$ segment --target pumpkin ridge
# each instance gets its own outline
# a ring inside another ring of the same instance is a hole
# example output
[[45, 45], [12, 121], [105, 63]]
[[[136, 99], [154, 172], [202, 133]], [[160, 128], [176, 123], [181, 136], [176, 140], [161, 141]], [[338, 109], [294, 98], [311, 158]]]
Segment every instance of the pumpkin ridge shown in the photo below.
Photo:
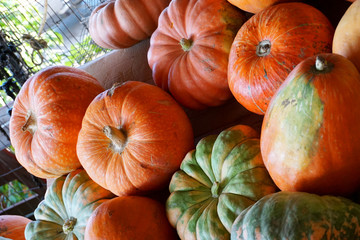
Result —
[[287, 34], [292, 31], [294, 30], [298, 30], [296, 29], [309, 26], [317, 27], [315, 26], [324, 26], [323, 24], [319, 23], [304, 23], [299, 25], [298, 25], [280, 34], [275, 38], [270, 41], [273, 43], [275, 43], [277, 39], [281, 37], [282, 35]]
[[[26, 161], [33, 163], [30, 165], [36, 165], [37, 169], [37, 171], [41, 171], [39, 172], [44, 173], [49, 177], [51, 176], [54, 177], [58, 177], [58, 175], [53, 173], [50, 171], [44, 170], [46, 169], [40, 166], [36, 163], [34, 162], [33, 157], [33, 153], [31, 145], [30, 144], [29, 154], [26, 159]], [[29, 166], [28, 165], [28, 163], [22, 163], [22, 165], [26, 170]], [[41, 148], [43, 148], [42, 144], [41, 146], [40, 144]], [[33, 138], [32, 141], [34, 140]]]
[[[227, 149], [227, 155], [225, 156], [221, 156], [223, 157], [223, 161], [221, 163], [220, 169], [222, 169], [223, 166], [226, 160], [230, 155], [233, 150], [237, 147], [240, 146], [249, 140], [254, 139], [252, 140], [257, 140], [254, 138], [246, 138], [248, 137], [244, 135], [242, 141], [235, 143], [231, 149]], [[210, 162], [211, 168], [216, 179], [216, 175], [215, 171], [217, 169], [212, 166], [212, 156], [214, 155], [211, 155], [211, 160]], [[221, 183], [223, 182], [224, 178], [222, 175], [222, 171], [221, 171], [219, 177], [218, 181]], [[216, 143], [216, 141], [213, 146], [214, 149], [214, 147]], [[253, 159], [248, 159], [251, 160]]]
[[[148, 35], [147, 34], [144, 30], [142, 25], [140, 25], [138, 21], [135, 20], [136, 17], [132, 14], [134, 14], [131, 8], [126, 4], [126, 1], [117, 1], [122, 8], [125, 9], [128, 14], [127, 15], [129, 18], [132, 24], [135, 25], [136, 28], [141, 29], [141, 30], [144, 35]], [[131, 38], [137, 41], [140, 39], [135, 38], [137, 37], [131, 36], [129, 32], [125, 33]], [[122, 22], [124, 21], [118, 21], [122, 29], [123, 29]], [[117, 12], [115, 10], [115, 16]], [[116, 17], [119, 19], [121, 18]]]
[[[215, 83], [214, 79], [204, 77], [202, 73], [199, 71], [204, 70], [201, 68], [194, 68], [192, 73], [188, 74], [196, 77], [192, 78], [184, 78], [182, 79], [192, 80], [192, 85], [196, 86], [197, 88], [208, 89], [218, 86], [219, 86], [219, 83]], [[207, 71], [211, 72], [215, 71], [219, 73], [223, 73], [225, 75], [224, 71], [220, 71], [219, 67], [212, 61], [208, 61], [207, 62], [208, 58], [204, 59], [197, 51], [191, 51], [187, 57], [188, 58], [194, 57], [195, 58], [200, 61]], [[210, 92], [206, 91], [205, 90], [201, 96], [197, 96], [196, 100], [198, 104], [211, 104], [213, 101], [212, 97], [214, 96]], [[218, 97], [217, 101], [219, 101], [223, 102], [228, 99], [225, 96], [225, 100], [223, 95], [219, 94]], [[187, 64], [186, 69], [190, 69], [190, 62], [194, 62], [195, 61], [190, 61], [188, 60], [184, 62], [188, 63]], [[224, 82], [227, 86], [227, 80], [226, 75], [224, 78]], [[198, 80], [201, 79], [201, 81]]]
[[[189, 61], [187, 61], [182, 58], [188, 58], [188, 55], [190, 52], [183, 52], [183, 54], [175, 58], [174, 61], [169, 69], [169, 72], [168, 76], [179, 74], [177, 75], [184, 75], [186, 70], [186, 75], [190, 75], [189, 71], [188, 70], [188, 66], [184, 67], [182, 67], [183, 63]], [[198, 86], [198, 82], [193, 79], [185, 78], [188, 81], [182, 81], [183, 85], [182, 84], [183, 89], [187, 89], [187, 90], [191, 89], [193, 85]], [[168, 79], [166, 83], [170, 92], [171, 92], [172, 96], [176, 96], [179, 94], [176, 92], [172, 91], [172, 88], [173, 82], [171, 77], [168, 77]], [[196, 104], [201, 104], [198, 99], [191, 95], [185, 93], [188, 91], [182, 91], [181, 96], [182, 94], [182, 97], [186, 94], [186, 98], [191, 100], [192, 101], [196, 102]], [[176, 82], [174, 82], [174, 85], [176, 85]], [[192, 75], [196, 73], [191, 73]], [[192, 51], [191, 51], [192, 54], [194, 52]], [[189, 82], [191, 79], [191, 83]]]

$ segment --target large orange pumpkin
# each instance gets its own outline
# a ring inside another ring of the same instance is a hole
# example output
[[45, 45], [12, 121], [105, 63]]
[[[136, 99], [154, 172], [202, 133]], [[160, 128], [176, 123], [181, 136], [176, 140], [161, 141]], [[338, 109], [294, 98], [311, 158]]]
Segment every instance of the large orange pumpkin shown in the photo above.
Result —
[[325, 15], [315, 8], [309, 5], [302, 3], [281, 3], [267, 8], [251, 17], [240, 29], [232, 45], [229, 58], [228, 78], [230, 89], [233, 94], [239, 103], [252, 112], [259, 114], [264, 114], [273, 95], [278, 88], [293, 68], [301, 61], [306, 58], [322, 52], [331, 52], [331, 47], [334, 29]]
[[141, 82], [130, 81], [123, 84], [118, 84], [98, 95], [89, 106], [84, 117], [78, 140], [77, 151], [80, 162], [91, 178], [100, 185], [118, 195], [132, 194], [161, 189], [168, 184], [172, 175], [179, 167], [186, 153], [194, 147], [194, 141], [191, 123], [184, 111], [174, 99], [159, 87]]
[[25, 235], [24, 233], [26, 226], [31, 220], [25, 217], [16, 215], [1, 215], [0, 218], [0, 237], [2, 237], [17, 240], [25, 240]]
[[170, 0], [117, 0], [115, 1], [105, 2], [94, 9], [89, 19], [89, 32], [93, 40], [101, 47], [112, 49], [127, 48], [151, 36], [152, 32], [157, 28], [158, 18], [163, 9], [168, 6]]
[[82, 119], [87, 107], [96, 95], [105, 90], [96, 79], [84, 71], [72, 67], [58, 66], [53, 66], [44, 69], [38, 72], [25, 82], [15, 100], [10, 121], [10, 136], [11, 142], [15, 150], [15, 154], [18, 161], [27, 171], [36, 176], [42, 178], [54, 178], [70, 172], [81, 166], [76, 154], [76, 149], [77, 137], [81, 127]]
[[205, 108], [209, 106], [218, 106], [224, 103], [232, 96], [227, 83], [227, 75], [228, 57], [231, 45], [238, 30], [246, 19], [243, 11], [240, 10], [233, 6], [225, 0], [173, 0], [168, 7], [162, 13], [159, 18], [159, 23], [158, 27], [151, 37], [150, 46], [148, 53], [148, 61], [153, 73], [153, 78], [156, 84], [165, 90], [170, 92], [175, 99], [181, 104], [189, 108], [196, 109]]
[[164, 205], [150, 198], [138, 196], [122, 196], [114, 198], [103, 203], [96, 209], [90, 217], [85, 230], [84, 240], [143, 240], [147, 239], [166, 240], [174, 240], [178, 239], [175, 231], [170, 224], [167, 219]]
[[360, 153], [359, 149], [360, 143], [360, 74], [350, 60], [338, 54], [327, 53], [311, 57], [301, 62], [290, 74], [273, 98], [265, 115], [261, 132], [261, 152], [265, 165], [276, 185], [283, 191], [300, 191], [321, 194], [345, 195], [355, 192], [360, 186]]
[[340, 20], [335, 30], [334, 38], [333, 43], [333, 52], [340, 54], [346, 57], [352, 61], [360, 72], [360, 27], [359, 29], [360, 21], [360, 1], [354, 1], [350, 6], [344, 14]]

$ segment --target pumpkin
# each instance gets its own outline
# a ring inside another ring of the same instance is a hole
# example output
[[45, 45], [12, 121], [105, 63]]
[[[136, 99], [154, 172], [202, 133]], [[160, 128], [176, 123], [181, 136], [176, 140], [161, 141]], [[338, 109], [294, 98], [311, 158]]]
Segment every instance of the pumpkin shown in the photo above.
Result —
[[359, 27], [360, 21], [360, 1], [356, 1], [351, 4], [342, 17], [339, 22], [335, 30], [333, 42], [333, 52], [344, 56], [351, 60], [355, 65], [360, 72], [360, 31]]
[[176, 228], [181, 239], [190, 239], [205, 240], [212, 239], [225, 240], [230, 238], [231, 225], [240, 212], [257, 201], [265, 195], [275, 192], [277, 188], [271, 179], [264, 165], [260, 151], [260, 140], [257, 132], [249, 126], [243, 125], [237, 125], [222, 131], [219, 135], [209, 135], [200, 140], [195, 149], [189, 152], [184, 159], [179, 170], [173, 175], [169, 187], [171, 193], [166, 203], [166, 207], [168, 218], [172, 226]]
[[92, 180], [84, 170], [79, 169], [57, 178], [55, 180], [46, 191], [44, 200], [40, 202], [34, 212], [35, 221], [30, 222], [26, 227], [25, 232], [25, 236], [27, 240], [42, 240], [57, 239], [80, 240], [84, 239], [85, 228], [89, 218], [92, 213], [101, 203], [105, 202], [114, 197], [112, 193], [102, 188]]
[[141, 194], [162, 189], [168, 184], [173, 173], [178, 169], [183, 158], [188, 151], [193, 148], [194, 143], [192, 126], [185, 112], [173, 98], [159, 87], [142, 82], [130, 81], [121, 84], [116, 84], [111, 88], [98, 95], [89, 106], [85, 114], [78, 139], [77, 151], [81, 164], [95, 182], [117, 195], [124, 195]]
[[30, 173], [40, 178], [54, 178], [73, 171], [81, 166], [76, 154], [76, 149], [77, 137], [81, 127], [82, 118], [85, 113], [87, 107], [95, 96], [104, 90], [98, 81], [93, 77], [82, 70], [76, 68], [63, 66], [52, 66], [41, 70], [31, 77], [25, 82], [16, 98], [13, 106], [9, 129], [11, 143], [15, 150], [16, 157], [20, 164]]
[[168, 5], [171, 0], [155, 0], [151, 1], [145, 0], [117, 0], [103, 3], [96, 7], [92, 12], [89, 18], [89, 33], [95, 43], [102, 47], [112, 49], [128, 48], [149, 37], [157, 27], [158, 22], [158, 18], [163, 9], [168, 6]]
[[152, 74], [155, 84], [165, 90], [170, 92], [175, 99], [181, 104], [186, 107], [194, 109], [203, 109], [210, 106], [220, 106], [232, 97], [227, 82], [227, 72], [228, 58], [231, 45], [238, 30], [246, 19], [244, 12], [233, 6], [225, 0], [173, 0], [169, 5], [161, 14], [159, 18], [158, 28], [154, 32], [150, 40], [150, 45], [148, 53], [148, 62], [152, 70]]
[[261, 131], [261, 151], [265, 165], [277, 186], [284, 191], [301, 191], [322, 194], [345, 195], [354, 193], [360, 186], [360, 154], [359, 150], [360, 138], [360, 108], [356, 107], [360, 102], [360, 75], [356, 68], [351, 61], [340, 55], [328, 53], [314, 56], [302, 61], [289, 75], [272, 100], [264, 118]]
[[1, 215], [0, 218], [0, 237], [3, 237], [7, 239], [21, 240], [25, 240], [25, 238], [24, 231], [26, 226], [31, 220], [25, 217], [17, 215]]
[[146, 239], [167, 240], [174, 240], [178, 239], [176, 233], [169, 223], [167, 219], [164, 205], [150, 198], [142, 196], [120, 196], [105, 202], [96, 209], [91, 216], [85, 231], [85, 240], [115, 240], [119, 239], [124, 240], [142, 240]]
[[266, 8], [275, 4], [283, 2], [287, 2], [296, 1], [294, 0], [228, 0], [230, 3], [239, 8], [247, 12], [253, 13], [257, 13]]
[[296, 3], [281, 3], [267, 8], [251, 17], [240, 29], [235, 38], [231, 48], [229, 57], [228, 80], [230, 89], [237, 101], [250, 111], [260, 115], [264, 114], [273, 95], [290, 72], [298, 63], [306, 58], [322, 52], [331, 52], [331, 47], [334, 30], [328, 19], [317, 9], [307, 4], [294, 2]]
[[352, 240], [360, 238], [360, 206], [346, 198], [327, 195], [328, 196], [321, 196], [304, 192], [285, 192], [281, 191], [263, 197], [253, 205], [241, 212], [234, 222], [231, 232], [231, 240], [246, 240], [269, 239], [289, 239], [293, 240], [312, 239]]

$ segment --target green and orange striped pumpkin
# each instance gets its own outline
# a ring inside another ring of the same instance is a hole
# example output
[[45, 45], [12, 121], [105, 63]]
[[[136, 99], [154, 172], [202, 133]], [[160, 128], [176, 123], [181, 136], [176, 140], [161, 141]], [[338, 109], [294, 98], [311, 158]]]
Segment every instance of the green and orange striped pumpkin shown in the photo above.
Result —
[[281, 192], [283, 191], [265, 196], [253, 205], [241, 212], [234, 222], [231, 232], [231, 240], [284, 239], [298, 240], [309, 239], [320, 239], [349, 240], [360, 239], [360, 205], [355, 203], [348, 199], [329, 195], [325, 196], [321, 196], [304, 192]]
[[360, 123], [360, 75], [354, 64], [346, 58], [337, 54], [325, 53], [308, 58], [300, 63], [290, 74], [271, 101], [264, 118], [261, 133], [261, 151], [265, 165], [274, 181], [282, 191], [301, 191], [319, 194], [346, 195], [354, 193], [360, 186]]
[[90, 217], [94, 210], [101, 204], [114, 196], [111, 192], [101, 187], [92, 180], [90, 178], [84, 170], [80, 169], [67, 174], [69, 175], [58, 177], [47, 190], [44, 199], [35, 210], [34, 215], [36, 220], [31, 222], [26, 226], [25, 233], [26, 240], [44, 240], [55, 239], [80, 240], [84, 239], [85, 228]]
[[179, 170], [173, 176], [169, 187], [171, 194], [166, 203], [167, 216], [170, 222], [176, 229], [181, 239], [195, 239], [199, 240], [220, 239], [229, 239], [231, 226], [233, 222], [240, 212], [265, 195], [275, 192], [277, 189], [264, 166], [260, 152], [258, 135], [254, 129], [244, 125], [237, 125], [223, 131], [218, 135], [210, 135], [200, 140], [195, 149], [189, 152], [184, 159]]

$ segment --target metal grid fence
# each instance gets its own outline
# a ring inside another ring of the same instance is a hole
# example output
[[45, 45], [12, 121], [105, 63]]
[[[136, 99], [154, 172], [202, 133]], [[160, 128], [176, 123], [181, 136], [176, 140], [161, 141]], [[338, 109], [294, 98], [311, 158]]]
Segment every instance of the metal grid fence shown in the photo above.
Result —
[[46, 182], [31, 175], [18, 162], [14, 154], [8, 150], [10, 146], [9, 130], [9, 121], [13, 102], [23, 83], [32, 75], [43, 68], [53, 65], [63, 65], [77, 67], [102, 55], [111, 50], [100, 48], [91, 39], [88, 28], [88, 19], [93, 9], [106, 0], [13, 0], [0, 2], [0, 214], [14, 214], [33, 218], [33, 213], [39, 202], [43, 199], [46, 188]]

